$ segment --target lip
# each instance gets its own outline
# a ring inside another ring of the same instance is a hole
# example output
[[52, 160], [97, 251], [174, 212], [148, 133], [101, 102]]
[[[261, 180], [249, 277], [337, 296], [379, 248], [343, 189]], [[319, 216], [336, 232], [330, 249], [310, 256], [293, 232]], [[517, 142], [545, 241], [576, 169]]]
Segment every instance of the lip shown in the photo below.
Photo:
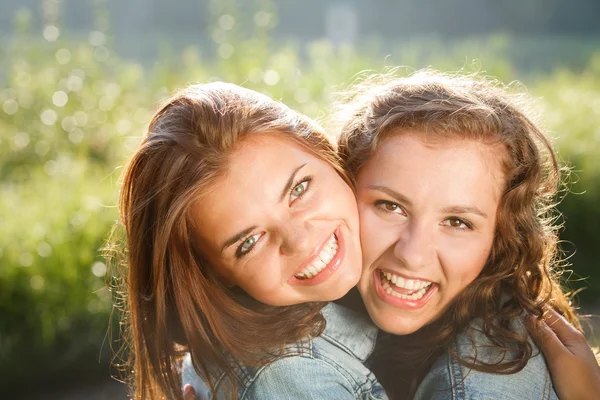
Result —
[[337, 239], [338, 247], [336, 255], [332, 259], [317, 275], [307, 279], [299, 279], [294, 276], [307, 267], [308, 267], [313, 260], [317, 257], [331, 236], [328, 236], [312, 255], [298, 268], [294, 274], [287, 282], [291, 284], [309, 286], [317, 285], [326, 281], [340, 268], [345, 254], [345, 240], [341, 232], [339, 226], [333, 233]]
[[[432, 282], [432, 286], [422, 298], [417, 300], [404, 299], [396, 297], [387, 293], [383, 288], [380, 275], [382, 270], [376, 268], [373, 272], [375, 289], [380, 299], [385, 302], [397, 308], [403, 309], [414, 310], [424, 307], [432, 297], [438, 290], [438, 285]], [[419, 278], [411, 278], [397, 273], [393, 273], [409, 279], [431, 282], [431, 281]]]

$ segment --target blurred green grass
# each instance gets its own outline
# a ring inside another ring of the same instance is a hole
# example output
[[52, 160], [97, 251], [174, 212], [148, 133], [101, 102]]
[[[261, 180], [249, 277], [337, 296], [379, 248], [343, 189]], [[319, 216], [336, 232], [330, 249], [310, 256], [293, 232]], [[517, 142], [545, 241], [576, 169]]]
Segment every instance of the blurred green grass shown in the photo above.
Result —
[[[430, 65], [442, 70], [479, 69], [506, 82], [523, 77], [533, 97], [539, 98], [541, 115], [557, 145], [562, 158], [575, 169], [572, 191], [559, 206], [566, 219], [565, 248], [570, 255], [574, 271], [572, 278], [589, 277], [587, 283], [575, 282], [572, 287], [590, 286], [579, 296], [584, 304], [593, 305], [600, 293], [599, 246], [600, 196], [600, 52], [583, 63], [585, 67], [564, 67], [536, 74], [519, 69], [510, 57], [512, 38], [501, 35], [449, 44], [431, 39], [404, 44], [388, 58], [377, 54], [377, 43], [335, 46], [325, 40], [304, 46], [275, 43], [269, 32], [277, 18], [249, 27], [211, 26], [215, 56], [204, 56], [197, 47], [174, 53], [164, 46], [158, 63], [149, 69], [115, 54], [108, 32], [92, 31], [87, 42], [60, 36], [60, 29], [49, 23], [42, 36], [31, 31], [26, 11], [17, 16], [20, 32], [0, 46], [0, 350], [0, 374], [15, 386], [32, 378], [49, 381], [65, 374], [107, 373], [109, 343], [105, 341], [112, 301], [103, 279], [107, 268], [99, 251], [117, 217], [118, 179], [121, 167], [136, 146], [155, 108], [169, 93], [192, 82], [226, 80], [261, 91], [314, 118], [326, 120], [335, 88], [351, 81], [360, 70], [382, 71], [386, 66], [405, 65], [416, 68]], [[225, 11], [215, 10], [215, 20]]]

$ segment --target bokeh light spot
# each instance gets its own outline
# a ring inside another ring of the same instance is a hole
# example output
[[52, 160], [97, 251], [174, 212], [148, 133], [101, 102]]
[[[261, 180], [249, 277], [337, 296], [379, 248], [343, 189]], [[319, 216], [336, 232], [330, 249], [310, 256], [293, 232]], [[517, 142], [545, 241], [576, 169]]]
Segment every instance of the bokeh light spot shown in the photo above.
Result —
[[62, 120], [61, 125], [63, 129], [67, 132], [71, 132], [77, 127], [77, 123], [76, 119], [72, 116], [67, 116]]
[[131, 121], [124, 119], [123, 119], [119, 121], [118, 122], [116, 126], [117, 132], [122, 135], [127, 134], [132, 131], [132, 125]]
[[114, 106], [114, 102], [112, 98], [108, 96], [103, 96], [99, 101], [98, 105], [100, 109], [106, 111], [110, 111]]
[[64, 48], [58, 49], [55, 55], [56, 60], [59, 64], [64, 65], [68, 63], [71, 59], [71, 53], [68, 49]]
[[49, 176], [53, 176], [54, 175], [58, 172], [58, 168], [57, 164], [55, 160], [48, 160], [44, 165], [44, 170]]
[[58, 91], [53, 94], [52, 101], [55, 106], [60, 107], [64, 107], [68, 101], [68, 96], [65, 92], [61, 91]]
[[29, 136], [27, 133], [23, 132], [18, 132], [14, 137], [14, 144], [17, 149], [21, 149], [25, 147], [29, 144], [30, 140]]
[[75, 111], [74, 117], [77, 122], [77, 124], [79, 127], [83, 127], [87, 124], [89, 119], [87, 113], [83, 111], [77, 111], [76, 113]]
[[107, 268], [105, 264], [102, 262], [96, 262], [91, 266], [91, 270], [93, 274], [97, 277], [103, 277], [106, 273]]
[[45, 27], [43, 31], [43, 35], [44, 39], [50, 42], [53, 42], [57, 40], [60, 34], [60, 33], [59, 29], [55, 26], [51, 25]]
[[121, 86], [117, 83], [112, 82], [112, 83], [107, 84], [105, 90], [106, 95], [114, 99], [118, 98], [120, 96], [121, 92]]
[[52, 253], [52, 248], [50, 244], [46, 242], [43, 241], [37, 244], [37, 253], [42, 257], [47, 257], [51, 255]]
[[16, 100], [12, 99], [9, 99], [4, 101], [3, 105], [3, 109], [6, 114], [11, 115], [15, 114], [18, 110], [19, 106]]
[[31, 266], [33, 263], [34, 259], [33, 255], [27, 252], [25, 252], [21, 254], [19, 258], [19, 262], [22, 266], [27, 267]]
[[279, 82], [280, 78], [279, 73], [274, 70], [270, 69], [266, 71], [265, 70], [263, 81], [264, 79], [265, 84], [272, 86], [276, 85]]
[[44, 278], [39, 275], [35, 275], [30, 278], [30, 285], [32, 289], [38, 291], [43, 289], [45, 284]]
[[83, 80], [81, 77], [73, 75], [74, 76], [70, 76], [67, 80], [67, 87], [70, 91], [75, 92], [77, 92], [81, 90], [83, 86]]
[[50, 126], [56, 123], [58, 117], [56, 112], [53, 110], [48, 109], [43, 111], [40, 116], [42, 123], [46, 125]]
[[265, 27], [270, 23], [271, 19], [271, 14], [268, 13], [264, 11], [260, 11], [254, 14], [254, 21], [257, 26], [261, 27]]
[[81, 129], [76, 128], [68, 134], [68, 137], [71, 142], [76, 144], [81, 143], [84, 137], [84, 135]]
[[235, 49], [232, 45], [228, 43], [224, 43], [219, 46], [219, 51], [218, 49], [219, 55], [220, 57], [226, 59], [230, 58], [233, 54]]
[[226, 14], [225, 14], [218, 18], [218, 23], [221, 29], [222, 29], [226, 31], [230, 30], [234, 27], [235, 23], [235, 19], [232, 15]]
[[88, 39], [90, 44], [94, 46], [100, 46], [104, 45], [106, 41], [106, 37], [104, 33], [100, 31], [94, 30], [96, 31], [92, 31], [89, 33], [89, 37]]
[[34, 149], [35, 153], [39, 155], [39, 156], [43, 156], [47, 154], [49, 150], [49, 145], [47, 141], [43, 140], [39, 141], [35, 144]]

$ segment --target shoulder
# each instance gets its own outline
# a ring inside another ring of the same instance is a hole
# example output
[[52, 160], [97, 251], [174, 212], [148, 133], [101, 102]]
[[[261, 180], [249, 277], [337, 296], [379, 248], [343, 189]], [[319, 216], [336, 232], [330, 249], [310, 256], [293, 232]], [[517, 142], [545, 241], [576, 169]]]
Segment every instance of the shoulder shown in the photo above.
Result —
[[279, 358], [273, 362], [259, 369], [240, 398], [245, 399], [280, 399], [284, 398], [303, 399], [333, 398], [338, 399], [356, 399], [360, 398], [357, 392], [360, 388], [352, 378], [328, 359], [323, 357], [289, 356]]
[[[533, 354], [523, 369], [517, 372], [509, 374], [500, 374], [478, 371], [463, 365], [454, 357], [449, 354], [445, 354], [437, 360], [419, 387], [416, 399], [488, 399], [501, 398], [510, 400], [531, 399], [557, 400], [558, 398], [553, 388], [549, 372], [542, 354], [530, 339], [533, 350]], [[477, 321], [473, 322], [471, 329], [457, 336], [451, 349], [463, 359], [471, 361], [477, 358], [478, 362], [492, 365], [513, 359], [518, 356], [515, 352], [506, 352], [495, 346], [481, 330]], [[521, 318], [517, 318], [512, 324], [513, 330], [518, 333], [529, 338]]]
[[[323, 312], [327, 322], [327, 326], [322, 336], [304, 340], [286, 346], [281, 356], [267, 365], [255, 367], [233, 363], [236, 388], [239, 400], [295, 398], [299, 399], [320, 399], [325, 398], [346, 399], [386, 399], [385, 391], [373, 374], [363, 363], [373, 350], [377, 335], [377, 329], [361, 316], [339, 305], [328, 305]], [[202, 399], [222, 398], [220, 393], [228, 390], [224, 379], [217, 380], [218, 395], [213, 397], [207, 384], [196, 374], [191, 362], [191, 358], [188, 354], [184, 360], [182, 375], [185, 383], [190, 383], [196, 388], [196, 392], [203, 394]]]
[[[235, 386], [235, 391], [239, 399], [250, 399], [252, 394], [251, 388], [256, 388], [261, 387], [257, 383], [262, 381], [263, 378], [269, 378], [268, 372], [272, 369], [271, 366], [276, 366], [282, 369], [281, 373], [286, 375], [291, 373], [299, 358], [312, 358], [313, 347], [312, 340], [308, 339], [303, 341], [286, 346], [279, 358], [266, 366], [250, 366], [239, 363], [234, 359], [230, 357], [230, 366], [234, 382], [234, 386], [230, 384], [227, 374], [222, 371], [215, 371], [212, 375], [212, 380], [216, 390], [216, 394], [211, 391], [210, 386], [206, 380], [197, 374], [193, 366], [192, 359], [190, 353], [186, 353], [183, 359], [181, 366], [182, 386], [190, 384], [194, 387], [196, 394], [196, 398], [204, 400], [219, 399], [225, 399], [230, 397], [231, 387]], [[268, 400], [271, 397], [263, 397]]]
[[322, 336], [309, 340], [310, 346], [302, 351], [288, 347], [285, 354], [281, 357], [265, 366], [255, 370], [254, 378], [240, 398], [247, 399], [279, 399], [283, 398], [304, 399], [387, 399], [385, 392], [373, 373], [364, 365], [362, 359], [358, 356], [368, 356], [372, 350], [371, 343], [367, 343], [368, 352], [363, 347], [362, 336], [355, 337], [350, 331], [331, 326], [331, 319], [327, 317], [328, 329]]

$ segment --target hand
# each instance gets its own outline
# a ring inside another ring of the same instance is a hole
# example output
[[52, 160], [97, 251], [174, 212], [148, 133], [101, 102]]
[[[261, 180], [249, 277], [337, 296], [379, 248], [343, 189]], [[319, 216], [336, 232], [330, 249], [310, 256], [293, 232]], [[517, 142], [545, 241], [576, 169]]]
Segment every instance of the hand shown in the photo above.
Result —
[[544, 320], [536, 322], [533, 317], [527, 319], [527, 327], [531, 335], [543, 352], [549, 368], [555, 388], [561, 400], [587, 400], [600, 399], [600, 367], [583, 334], [576, 329], [553, 309], [548, 309], [544, 315]]
[[184, 400], [195, 400], [195, 391], [191, 384], [186, 384], [183, 389], [183, 394]]

